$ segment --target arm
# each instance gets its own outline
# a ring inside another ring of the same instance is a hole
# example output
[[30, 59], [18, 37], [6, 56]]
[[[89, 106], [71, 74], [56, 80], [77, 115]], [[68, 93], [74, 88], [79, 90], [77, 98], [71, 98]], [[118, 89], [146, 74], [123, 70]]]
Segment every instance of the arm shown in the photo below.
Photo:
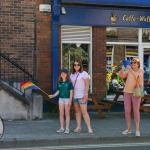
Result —
[[49, 98], [53, 98], [57, 96], [58, 94], [59, 96], [59, 91], [57, 89], [57, 92], [55, 94], [51, 95], [49, 95]]
[[68, 106], [71, 106], [73, 95], [73, 90], [70, 90], [70, 97], [69, 101]]
[[82, 102], [84, 103], [88, 100], [88, 96], [89, 86], [89, 78], [86, 78], [85, 80], [84, 78], [85, 88], [84, 94]]
[[133, 71], [131, 67], [129, 66], [128, 65], [128, 70], [131, 72], [135, 79], [137, 83], [141, 86], [143, 82], [143, 77], [144, 71], [142, 70], [139, 71], [141, 72], [137, 72]]
[[127, 77], [128, 75], [128, 71], [124, 71], [125, 69], [123, 65], [122, 68], [117, 74], [119, 77], [123, 79]]
[[141, 86], [143, 82], [143, 77], [144, 71], [142, 70], [139, 72], [137, 72], [133, 71], [131, 67], [129, 66], [128, 65], [128, 70], [131, 72], [135, 79], [137, 83]]

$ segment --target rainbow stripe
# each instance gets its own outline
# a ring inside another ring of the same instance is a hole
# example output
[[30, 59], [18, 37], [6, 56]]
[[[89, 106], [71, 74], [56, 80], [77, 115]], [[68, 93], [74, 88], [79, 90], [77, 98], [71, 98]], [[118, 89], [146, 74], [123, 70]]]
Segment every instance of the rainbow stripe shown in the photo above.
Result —
[[112, 68], [117, 68], [117, 65], [113, 65]]
[[24, 89], [40, 89], [40, 88], [31, 82], [29, 81], [24, 81], [26, 82], [23, 82], [19, 85]]

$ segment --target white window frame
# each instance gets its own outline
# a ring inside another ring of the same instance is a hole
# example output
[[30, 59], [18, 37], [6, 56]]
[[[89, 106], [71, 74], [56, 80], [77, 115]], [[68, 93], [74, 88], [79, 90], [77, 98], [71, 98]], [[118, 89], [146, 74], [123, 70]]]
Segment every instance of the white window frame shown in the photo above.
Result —
[[[92, 83], [92, 27], [88, 27], [90, 28], [90, 34], [89, 32], [90, 36], [89, 34], [90, 40], [86, 41], [83, 41], [79, 39], [81, 38], [76, 38], [76, 41], [75, 39], [70, 41], [69, 42], [69, 37], [68, 40], [62, 40], [62, 33], [61, 36], [61, 41], [62, 41], [61, 44], [61, 69], [62, 67], [62, 44], [88, 44], [89, 46], [89, 50], [88, 48], [89, 52], [89, 73], [88, 71], [90, 78], [90, 93], [92, 93], [93, 89], [92, 88], [93, 84]], [[77, 26], [73, 26], [71, 27], [75, 27]], [[70, 27], [72, 26], [67, 26]], [[62, 25], [61, 27], [63, 27]], [[78, 29], [78, 26], [77, 27]], [[82, 26], [81, 27], [82, 29]]]

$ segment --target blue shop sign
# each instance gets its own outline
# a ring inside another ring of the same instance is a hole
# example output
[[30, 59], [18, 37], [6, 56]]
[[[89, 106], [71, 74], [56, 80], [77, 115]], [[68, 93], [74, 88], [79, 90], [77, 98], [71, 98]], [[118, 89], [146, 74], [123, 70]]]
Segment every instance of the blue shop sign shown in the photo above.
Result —
[[115, 6], [126, 6], [141, 7], [150, 7], [150, 1], [148, 0], [61, 0], [61, 2], [66, 3], [73, 4], [71, 3], [76, 4], [91, 4], [100, 5]]
[[150, 12], [149, 10], [131, 9], [117, 9], [111, 8], [105, 9], [107, 8], [94, 7], [90, 7], [72, 6], [64, 6], [66, 13], [67, 14], [61, 15], [60, 16], [60, 24], [65, 25], [72, 25], [91, 26], [102, 26], [121, 27], [130, 27], [145, 28], [149, 28], [150, 26]]

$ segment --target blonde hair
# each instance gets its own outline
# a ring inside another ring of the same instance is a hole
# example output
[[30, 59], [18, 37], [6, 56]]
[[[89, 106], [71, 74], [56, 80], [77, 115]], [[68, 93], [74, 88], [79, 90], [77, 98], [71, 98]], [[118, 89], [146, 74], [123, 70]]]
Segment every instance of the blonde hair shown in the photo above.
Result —
[[137, 58], [133, 58], [131, 62], [136, 62], [138, 64], [138, 68], [140, 68], [140, 60]]

